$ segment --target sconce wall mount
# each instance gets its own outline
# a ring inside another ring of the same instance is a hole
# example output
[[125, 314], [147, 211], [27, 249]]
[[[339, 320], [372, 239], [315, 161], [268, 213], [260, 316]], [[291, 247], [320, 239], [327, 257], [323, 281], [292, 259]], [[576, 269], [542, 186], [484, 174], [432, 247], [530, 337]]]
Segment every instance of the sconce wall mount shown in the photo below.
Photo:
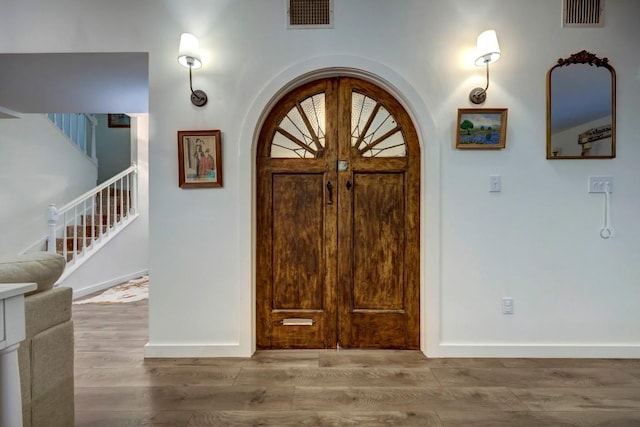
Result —
[[476, 57], [475, 64], [477, 66], [485, 65], [486, 69], [486, 84], [485, 88], [477, 87], [472, 90], [469, 95], [470, 101], [475, 104], [481, 104], [485, 102], [486, 98], [487, 90], [489, 86], [489, 64], [498, 60], [501, 55], [496, 33], [494, 30], [487, 30], [480, 34], [477, 39]]
[[202, 64], [199, 46], [199, 42], [197, 38], [191, 34], [187, 33], [183, 33], [181, 36], [179, 48], [178, 62], [183, 66], [189, 68], [189, 81], [191, 93], [191, 100], [192, 104], [198, 107], [204, 106], [208, 100], [206, 93], [201, 90], [194, 90], [192, 84], [192, 69], [196, 69], [201, 68]]

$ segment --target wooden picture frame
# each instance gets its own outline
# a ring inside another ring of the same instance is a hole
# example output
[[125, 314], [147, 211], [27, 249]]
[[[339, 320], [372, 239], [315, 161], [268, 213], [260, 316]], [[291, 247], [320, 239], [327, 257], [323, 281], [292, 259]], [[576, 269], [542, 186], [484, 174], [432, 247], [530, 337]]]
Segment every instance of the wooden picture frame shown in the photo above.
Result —
[[179, 188], [222, 187], [223, 182], [222, 165], [221, 130], [194, 130], [192, 131], [178, 131], [177, 135], [178, 143], [179, 183]]
[[470, 109], [458, 109], [458, 118], [456, 124], [456, 149], [504, 149], [506, 145], [507, 113], [509, 111], [505, 108], [472, 108]]
[[130, 128], [130, 117], [125, 114], [114, 114], [108, 113], [108, 128]]

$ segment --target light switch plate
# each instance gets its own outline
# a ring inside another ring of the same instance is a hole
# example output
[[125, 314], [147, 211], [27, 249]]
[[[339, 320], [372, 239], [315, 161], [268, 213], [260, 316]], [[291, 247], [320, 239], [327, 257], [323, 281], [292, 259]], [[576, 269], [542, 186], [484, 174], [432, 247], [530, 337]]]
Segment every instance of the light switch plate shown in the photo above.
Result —
[[489, 191], [492, 192], [501, 192], [501, 176], [497, 175], [491, 175], [489, 181]]
[[607, 188], [610, 194], [613, 190], [613, 180], [612, 176], [589, 176], [588, 185], [588, 193], [605, 193]]

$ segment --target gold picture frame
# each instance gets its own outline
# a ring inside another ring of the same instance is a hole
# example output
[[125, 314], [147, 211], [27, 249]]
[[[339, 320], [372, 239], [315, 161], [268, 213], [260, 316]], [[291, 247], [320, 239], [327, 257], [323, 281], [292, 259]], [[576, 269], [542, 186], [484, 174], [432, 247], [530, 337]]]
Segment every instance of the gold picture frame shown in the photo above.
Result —
[[504, 149], [506, 145], [507, 116], [508, 110], [505, 108], [473, 108], [471, 109], [458, 109], [458, 117], [456, 125], [456, 149]]

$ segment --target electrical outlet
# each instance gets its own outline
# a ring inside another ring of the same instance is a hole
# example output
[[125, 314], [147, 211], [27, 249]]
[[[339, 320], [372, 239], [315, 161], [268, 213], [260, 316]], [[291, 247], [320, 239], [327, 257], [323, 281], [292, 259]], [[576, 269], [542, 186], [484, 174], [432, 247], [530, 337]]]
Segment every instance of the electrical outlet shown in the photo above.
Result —
[[590, 176], [588, 182], [588, 193], [605, 193], [607, 189], [610, 194], [613, 190], [613, 178], [610, 176]]
[[503, 297], [502, 300], [502, 313], [506, 315], [509, 314], [509, 315], [514, 313], [513, 297]]

